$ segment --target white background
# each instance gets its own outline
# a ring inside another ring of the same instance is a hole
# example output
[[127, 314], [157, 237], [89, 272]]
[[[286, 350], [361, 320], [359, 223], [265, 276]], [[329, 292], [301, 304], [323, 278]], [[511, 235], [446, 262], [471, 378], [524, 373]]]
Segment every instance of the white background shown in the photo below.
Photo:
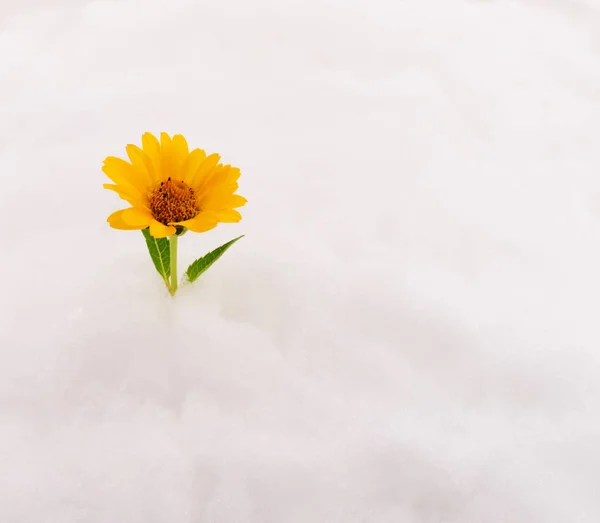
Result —
[[[593, 523], [600, 521], [600, 351], [600, 4], [574, 0], [372, 0], [253, 1], [131, 0], [3, 2], [0, 19], [0, 521], [7, 523]], [[104, 219], [124, 203], [102, 187], [101, 161], [108, 155], [123, 156], [126, 143], [138, 143], [144, 131], [183, 133], [193, 147], [203, 147], [242, 169], [239, 192], [248, 198], [243, 221], [180, 240], [180, 267], [238, 234], [247, 234], [193, 287], [184, 287], [173, 301], [153, 268], [140, 233], [110, 230]]]

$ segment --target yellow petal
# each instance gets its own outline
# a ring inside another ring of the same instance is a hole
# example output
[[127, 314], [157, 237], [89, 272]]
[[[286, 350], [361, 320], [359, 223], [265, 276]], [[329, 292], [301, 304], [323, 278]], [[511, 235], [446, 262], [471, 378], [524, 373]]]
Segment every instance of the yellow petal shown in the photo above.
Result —
[[162, 180], [161, 170], [160, 151], [160, 145], [157, 138], [153, 134], [146, 132], [142, 137], [142, 147], [144, 152], [148, 157], [152, 163], [154, 170], [155, 182]]
[[175, 155], [177, 162], [180, 166], [189, 154], [189, 150], [187, 142], [184, 136], [180, 134], [173, 135], [172, 145]]
[[138, 174], [139, 178], [143, 180], [147, 191], [152, 186], [156, 183], [157, 177], [153, 163], [148, 155], [141, 149], [133, 144], [126, 145], [126, 150], [132, 164]]
[[133, 189], [141, 195], [144, 191], [146, 185], [144, 180], [137, 171], [134, 166], [122, 159], [115, 157], [107, 157], [104, 161], [102, 169], [105, 174], [116, 184], [121, 185], [127, 189]]
[[227, 178], [228, 174], [231, 169], [231, 165], [218, 165], [204, 178], [206, 185], [223, 185]]
[[174, 150], [172, 141], [168, 133], [162, 132], [160, 136], [161, 142], [161, 153], [162, 179], [165, 180], [170, 177], [175, 179], [177, 173]]
[[135, 207], [138, 206], [143, 207], [144, 204], [137, 193], [133, 193], [129, 190], [120, 185], [114, 185], [109, 183], [105, 183], [102, 187], [111, 191], [115, 191], [121, 198]]
[[223, 189], [224, 190], [231, 194], [233, 194], [239, 187], [239, 185], [235, 182], [225, 182], [225, 183], [221, 185]]
[[206, 158], [200, 165], [198, 169], [195, 174], [190, 181], [190, 184], [194, 190], [199, 189], [203, 181], [211, 172], [217, 165], [221, 155], [214, 153], [206, 157]]
[[149, 209], [138, 207], [133, 207], [124, 211], [122, 217], [124, 222], [132, 226], [139, 226], [143, 228], [147, 227], [151, 224], [154, 219]]
[[161, 132], [160, 135], [160, 141], [161, 149], [170, 147], [171, 143], [171, 138], [169, 134], [165, 132]]
[[171, 176], [175, 179], [179, 180], [183, 180], [183, 172], [182, 168], [185, 161], [188, 157], [190, 153], [186, 139], [180, 134], [173, 135], [171, 142], [171, 166], [172, 172]]
[[248, 201], [243, 197], [233, 193], [227, 187], [211, 186], [197, 196], [197, 200], [200, 207], [204, 209], [217, 210], [230, 209], [243, 206]]
[[111, 227], [116, 229], [123, 230], [138, 230], [146, 227], [140, 226], [132, 226], [128, 224], [123, 220], [122, 216], [124, 212], [129, 209], [124, 209], [115, 212], [110, 215], [107, 219], [107, 221]]
[[230, 183], [228, 182], [224, 183], [216, 181], [212, 181], [212, 182], [204, 185], [196, 194], [205, 198], [211, 197], [213, 195], [218, 195], [219, 198], [232, 195], [239, 187], [237, 183]]
[[206, 157], [205, 151], [199, 149], [195, 149], [190, 153], [184, 161], [181, 170], [181, 179], [187, 184], [191, 186], [191, 183], [201, 163]]
[[247, 199], [240, 195], [234, 194], [227, 199], [227, 201], [228, 205], [232, 208], [236, 208], [244, 206], [247, 202]]
[[231, 168], [228, 174], [227, 178], [227, 182], [236, 182], [239, 178], [241, 173], [239, 168]]
[[210, 212], [202, 212], [193, 219], [178, 223], [178, 224], [183, 226], [194, 232], [198, 232], [198, 233], [207, 231], [213, 228], [217, 225], [218, 221], [216, 215]]
[[242, 218], [241, 214], [238, 211], [231, 209], [227, 210], [224, 210], [216, 212], [219, 222], [226, 223], [234, 223], [239, 222]]
[[153, 237], [158, 238], [163, 238], [175, 234], [176, 230], [175, 226], [168, 226], [161, 223], [155, 220], [150, 224], [150, 233]]
[[196, 184], [194, 190], [199, 200], [203, 200], [218, 194], [220, 198], [235, 191], [237, 184], [228, 182], [226, 182], [227, 176], [230, 170], [230, 166], [217, 165], [201, 180], [196, 179]]

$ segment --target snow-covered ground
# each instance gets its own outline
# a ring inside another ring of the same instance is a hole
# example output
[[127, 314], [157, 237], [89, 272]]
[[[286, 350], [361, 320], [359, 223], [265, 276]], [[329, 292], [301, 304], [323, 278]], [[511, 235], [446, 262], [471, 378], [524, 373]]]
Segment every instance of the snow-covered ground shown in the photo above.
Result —
[[[17, 523], [598, 523], [600, 516], [600, 3], [571, 0], [312, 0], [177, 0], [13, 1], [0, 2], [0, 224], [0, 522]], [[110, 230], [104, 219], [123, 203], [102, 187], [101, 162], [106, 155], [120, 155], [146, 131], [182, 132], [193, 146], [221, 153], [225, 161], [241, 167], [240, 193], [248, 198], [243, 221], [180, 240], [180, 266], [241, 233], [247, 234], [201, 280], [171, 299], [151, 264], [141, 233]]]

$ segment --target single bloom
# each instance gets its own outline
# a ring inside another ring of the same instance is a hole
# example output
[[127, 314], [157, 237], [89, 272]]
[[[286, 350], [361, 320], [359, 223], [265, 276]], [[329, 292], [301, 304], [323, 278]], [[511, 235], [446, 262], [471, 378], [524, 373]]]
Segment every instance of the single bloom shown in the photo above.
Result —
[[246, 199], [236, 193], [240, 169], [219, 163], [220, 157], [217, 153], [208, 155], [201, 149], [189, 150], [186, 139], [180, 133], [171, 137], [166, 133], [161, 133], [159, 141], [152, 133], [145, 133], [142, 137], [142, 148], [129, 144], [126, 148], [129, 161], [114, 157], [106, 157], [102, 170], [114, 184], [104, 184], [105, 189], [114, 190], [121, 198], [129, 203], [130, 207], [114, 212], [107, 220], [112, 228], [124, 230], [140, 230], [149, 227], [150, 234], [156, 238], [162, 238], [176, 234], [176, 226], [180, 226], [195, 232], [205, 232], [215, 227], [218, 223], [237, 222], [241, 220], [241, 214], [235, 209], [245, 205]]

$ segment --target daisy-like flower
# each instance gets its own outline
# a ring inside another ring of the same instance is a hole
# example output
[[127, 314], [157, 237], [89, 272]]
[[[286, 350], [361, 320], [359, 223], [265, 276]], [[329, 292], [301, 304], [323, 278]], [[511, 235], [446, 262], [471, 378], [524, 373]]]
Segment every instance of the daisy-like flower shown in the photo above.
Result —
[[246, 199], [235, 193], [238, 188], [239, 169], [219, 163], [220, 157], [217, 153], [208, 155], [201, 149], [189, 150], [186, 139], [180, 133], [171, 137], [166, 133], [161, 133], [159, 141], [152, 133], [145, 133], [142, 137], [142, 148], [128, 144], [126, 150], [129, 161], [114, 157], [106, 157], [102, 171], [115, 183], [103, 185], [107, 189], [115, 191], [121, 198], [129, 203], [130, 207], [114, 212], [107, 220], [112, 228], [124, 230], [139, 230], [148, 228], [153, 238], [165, 238], [187, 229], [194, 232], [204, 232], [213, 228], [220, 222], [239, 222], [242, 215], [235, 209], [245, 205]]

